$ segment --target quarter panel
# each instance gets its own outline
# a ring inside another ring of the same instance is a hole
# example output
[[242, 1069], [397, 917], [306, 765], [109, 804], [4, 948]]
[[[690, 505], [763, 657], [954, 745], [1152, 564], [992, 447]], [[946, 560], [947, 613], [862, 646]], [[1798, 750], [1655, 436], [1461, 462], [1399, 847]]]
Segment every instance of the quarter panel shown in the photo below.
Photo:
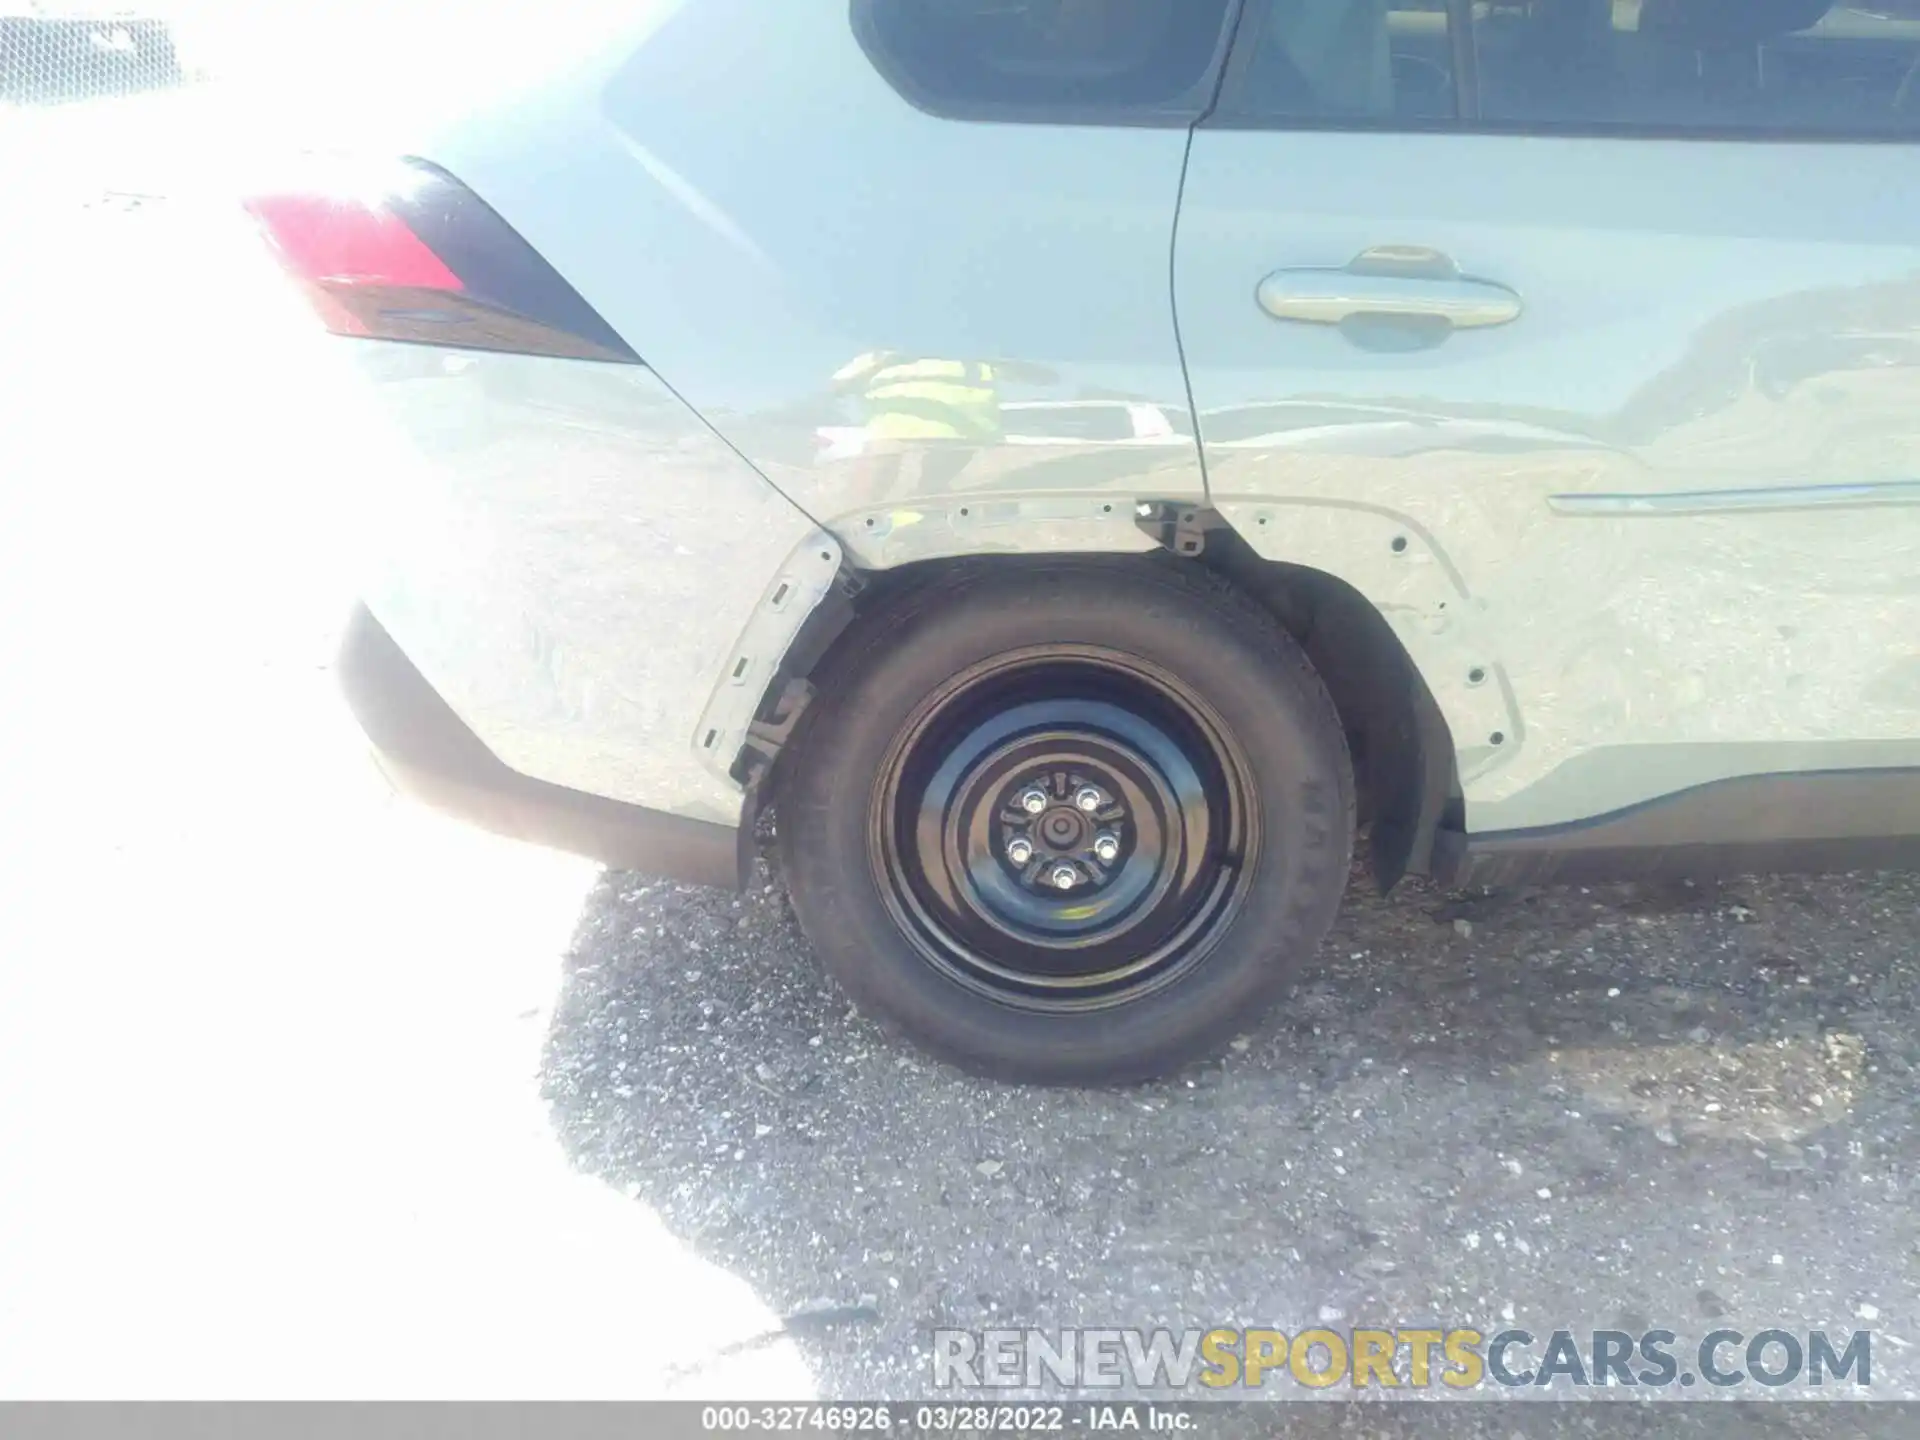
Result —
[[[644, 367], [353, 341], [338, 341], [365, 397], [364, 476], [372, 551], [362, 592], [370, 609], [458, 716], [513, 770], [554, 784], [692, 818], [737, 824], [743, 796], [723, 771], [702, 762], [695, 731], [771, 581], [815, 529]], [[779, 656], [761, 653], [754, 668], [762, 684]]]
[[[673, 387], [799, 507], [836, 533], [859, 564], [878, 568], [926, 556], [929, 519], [946, 526], [964, 499], [1198, 499], [1205, 493], [1171, 312], [1170, 239], [1188, 138], [1183, 129], [966, 123], [919, 112], [878, 76], [855, 37], [846, 4], [708, 0], [655, 13], [616, 49], [534, 83], [513, 104], [471, 116], [429, 140], [427, 152], [499, 209]], [[1006, 526], [982, 546], [1012, 550], [1134, 548], [1130, 526], [1074, 523]], [[889, 385], [877, 372], [959, 366], [977, 393], [964, 403], [960, 436], [924, 424], [926, 393], [951, 377], [922, 373]]]

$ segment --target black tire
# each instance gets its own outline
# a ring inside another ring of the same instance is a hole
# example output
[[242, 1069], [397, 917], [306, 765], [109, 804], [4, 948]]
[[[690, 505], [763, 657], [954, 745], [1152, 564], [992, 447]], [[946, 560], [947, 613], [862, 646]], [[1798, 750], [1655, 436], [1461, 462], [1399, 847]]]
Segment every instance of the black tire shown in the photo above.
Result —
[[[1347, 883], [1353, 832], [1353, 782], [1341, 722], [1302, 648], [1264, 611], [1192, 561], [1070, 559], [966, 566], [909, 593], [846, 635], [814, 677], [819, 694], [786, 760], [777, 816], [783, 866], [799, 918], [826, 966], [863, 1008], [899, 1034], [972, 1072], [1008, 1080], [1087, 1085], [1137, 1081], [1167, 1073], [1253, 1026], [1331, 927]], [[1055, 896], [1057, 882], [1084, 888]]]

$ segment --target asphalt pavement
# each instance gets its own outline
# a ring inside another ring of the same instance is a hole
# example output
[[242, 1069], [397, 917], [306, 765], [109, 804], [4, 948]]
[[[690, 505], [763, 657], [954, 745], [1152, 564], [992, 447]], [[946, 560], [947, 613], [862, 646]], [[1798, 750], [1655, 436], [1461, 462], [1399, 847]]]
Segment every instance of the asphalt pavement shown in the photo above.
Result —
[[660, 1216], [691, 1248], [748, 1281], [788, 1323], [830, 1393], [910, 1399], [926, 1390], [934, 1329], [1271, 1326], [1289, 1334], [1320, 1325], [1649, 1330], [1873, 1329], [1876, 1393], [1915, 1394], [1920, 1216], [1915, 1204], [1919, 883], [1910, 877], [1744, 880], [1718, 885], [1588, 887], [1452, 897], [1416, 887], [1383, 902], [1357, 874], [1347, 911], [1310, 977], [1219, 1061], [1146, 1087], [1091, 1093], [1002, 1086], [962, 1076], [896, 1045], [822, 979], [772, 875], [744, 898], [608, 875], [587, 903], [546, 1043], [545, 1081], [558, 1134], [576, 1163]]

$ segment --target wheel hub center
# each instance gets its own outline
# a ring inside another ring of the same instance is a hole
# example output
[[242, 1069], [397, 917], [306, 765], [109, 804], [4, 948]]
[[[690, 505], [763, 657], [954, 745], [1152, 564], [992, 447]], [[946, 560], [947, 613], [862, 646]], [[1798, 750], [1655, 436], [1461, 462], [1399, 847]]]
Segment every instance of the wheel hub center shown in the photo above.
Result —
[[1087, 826], [1085, 819], [1076, 811], [1056, 807], [1047, 813], [1038, 827], [1042, 838], [1050, 848], [1059, 851], [1075, 848], [1082, 842]]
[[1127, 843], [1130, 818], [1120, 785], [1105, 772], [1075, 768], [1028, 775], [1000, 792], [1000, 857], [1027, 892], [1064, 898], [1081, 889], [1103, 890], [1125, 864], [1130, 847]]

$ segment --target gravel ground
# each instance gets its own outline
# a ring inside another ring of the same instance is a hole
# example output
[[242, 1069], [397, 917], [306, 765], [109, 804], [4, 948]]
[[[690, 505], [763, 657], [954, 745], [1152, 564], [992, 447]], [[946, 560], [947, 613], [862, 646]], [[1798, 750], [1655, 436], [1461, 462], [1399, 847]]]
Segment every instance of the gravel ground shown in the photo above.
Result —
[[743, 899], [609, 874], [582, 918], [548, 1039], [545, 1082], [557, 1128], [579, 1164], [657, 1212], [693, 1248], [749, 1280], [800, 1337], [829, 1394], [907, 1398], [926, 1393], [934, 1327], [1174, 1326], [1451, 1323], [1478, 1327], [1668, 1329], [1693, 1339], [1716, 1327], [1860, 1329], [1874, 1315], [1876, 1393], [1911, 1396], [1920, 1380], [1920, 1213], [1915, 1206], [1919, 882], [1910, 877], [1753, 880], [1702, 886], [1569, 888], [1453, 898], [1416, 887], [1384, 902], [1360, 878], [1317, 972], [1221, 1061], [1147, 1087], [1106, 1093], [1042, 1091], [975, 1081], [909, 1053], [854, 1013], [819, 974], [772, 878]]

